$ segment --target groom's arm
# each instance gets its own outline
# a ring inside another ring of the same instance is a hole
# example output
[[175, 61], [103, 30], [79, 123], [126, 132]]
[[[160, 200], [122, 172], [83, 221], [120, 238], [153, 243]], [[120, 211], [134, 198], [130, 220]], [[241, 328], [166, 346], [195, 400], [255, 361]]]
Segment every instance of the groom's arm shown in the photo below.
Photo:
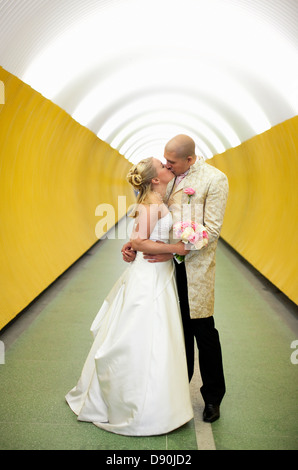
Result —
[[[144, 259], [149, 260], [147, 261], [152, 263], [159, 262], [164, 262], [169, 260], [173, 258], [174, 255], [170, 253], [163, 253], [155, 254], [147, 253], [143, 253], [143, 255]], [[154, 243], [164, 243], [161, 241], [157, 241]]]
[[[152, 263], [159, 262], [163, 262], [168, 261], [168, 260], [173, 258], [173, 254], [169, 253], [155, 254], [143, 253], [143, 257], [147, 260]], [[136, 252], [132, 249], [131, 242], [128, 242], [123, 246], [121, 251], [123, 258], [123, 260], [127, 262], [131, 262], [135, 260]], [[154, 243], [162, 243], [164, 242], [158, 241]]]
[[145, 253], [143, 255], [144, 259], [149, 260], [147, 261], [152, 263], [159, 262], [164, 262], [169, 260], [173, 258], [174, 255], [169, 253], [159, 254], [154, 254], [156, 255]]

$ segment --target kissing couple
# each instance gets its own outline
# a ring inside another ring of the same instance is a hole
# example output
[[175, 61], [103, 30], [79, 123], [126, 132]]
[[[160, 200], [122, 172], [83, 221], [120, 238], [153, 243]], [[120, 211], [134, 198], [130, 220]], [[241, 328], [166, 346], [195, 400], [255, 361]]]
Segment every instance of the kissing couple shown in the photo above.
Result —
[[[122, 435], [141, 436], [166, 434], [193, 419], [193, 413], [189, 385], [194, 369], [194, 353], [195, 339], [199, 353], [199, 363], [202, 382], [201, 393], [205, 403], [203, 421], [212, 422], [220, 417], [220, 405], [225, 392], [225, 384], [219, 335], [214, 323], [214, 292], [216, 248], [223, 220], [228, 193], [227, 176], [195, 155], [195, 142], [188, 136], [181, 134], [166, 143], [164, 155], [166, 164], [153, 157], [142, 160], [131, 168], [126, 178], [137, 192], [137, 205], [133, 215], [135, 222], [130, 241], [122, 247], [122, 257], [129, 265], [108, 294], [91, 326], [94, 341], [85, 363], [78, 383], [66, 396], [67, 402], [80, 421], [88, 421], [105, 430]], [[182, 219], [182, 209], [186, 204], [189, 209], [191, 220], [184, 226]]]

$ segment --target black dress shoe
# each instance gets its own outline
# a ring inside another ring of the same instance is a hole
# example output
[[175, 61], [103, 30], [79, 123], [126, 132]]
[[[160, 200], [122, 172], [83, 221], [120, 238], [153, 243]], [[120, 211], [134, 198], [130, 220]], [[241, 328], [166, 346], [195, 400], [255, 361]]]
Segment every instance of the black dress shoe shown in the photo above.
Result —
[[203, 414], [203, 418], [204, 422], [212, 423], [213, 422], [220, 418], [220, 413], [219, 406], [217, 405], [210, 404], [206, 404], [205, 407]]

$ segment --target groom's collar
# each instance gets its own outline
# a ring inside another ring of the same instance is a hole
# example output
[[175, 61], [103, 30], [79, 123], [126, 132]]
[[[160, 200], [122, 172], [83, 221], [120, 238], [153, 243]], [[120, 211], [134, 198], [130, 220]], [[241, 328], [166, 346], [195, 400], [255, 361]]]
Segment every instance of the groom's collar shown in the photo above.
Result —
[[196, 160], [194, 164], [190, 166], [189, 171], [188, 175], [189, 174], [190, 174], [198, 170], [201, 165], [205, 162], [204, 158], [200, 156], [199, 155], [196, 159]]

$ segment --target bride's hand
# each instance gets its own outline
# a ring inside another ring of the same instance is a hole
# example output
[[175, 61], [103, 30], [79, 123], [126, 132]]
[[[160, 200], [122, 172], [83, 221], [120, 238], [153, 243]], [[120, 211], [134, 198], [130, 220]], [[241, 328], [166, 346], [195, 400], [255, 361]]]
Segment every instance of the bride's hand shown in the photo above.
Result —
[[130, 262], [134, 261], [134, 260], [136, 256], [136, 252], [132, 250], [131, 243], [132, 242], [128, 242], [122, 247], [121, 251], [123, 258], [124, 261], [129, 263]]
[[175, 244], [176, 248], [176, 254], [181, 255], [187, 255], [189, 252], [190, 251], [185, 249], [186, 245], [181, 241], [179, 241], [179, 242]]

